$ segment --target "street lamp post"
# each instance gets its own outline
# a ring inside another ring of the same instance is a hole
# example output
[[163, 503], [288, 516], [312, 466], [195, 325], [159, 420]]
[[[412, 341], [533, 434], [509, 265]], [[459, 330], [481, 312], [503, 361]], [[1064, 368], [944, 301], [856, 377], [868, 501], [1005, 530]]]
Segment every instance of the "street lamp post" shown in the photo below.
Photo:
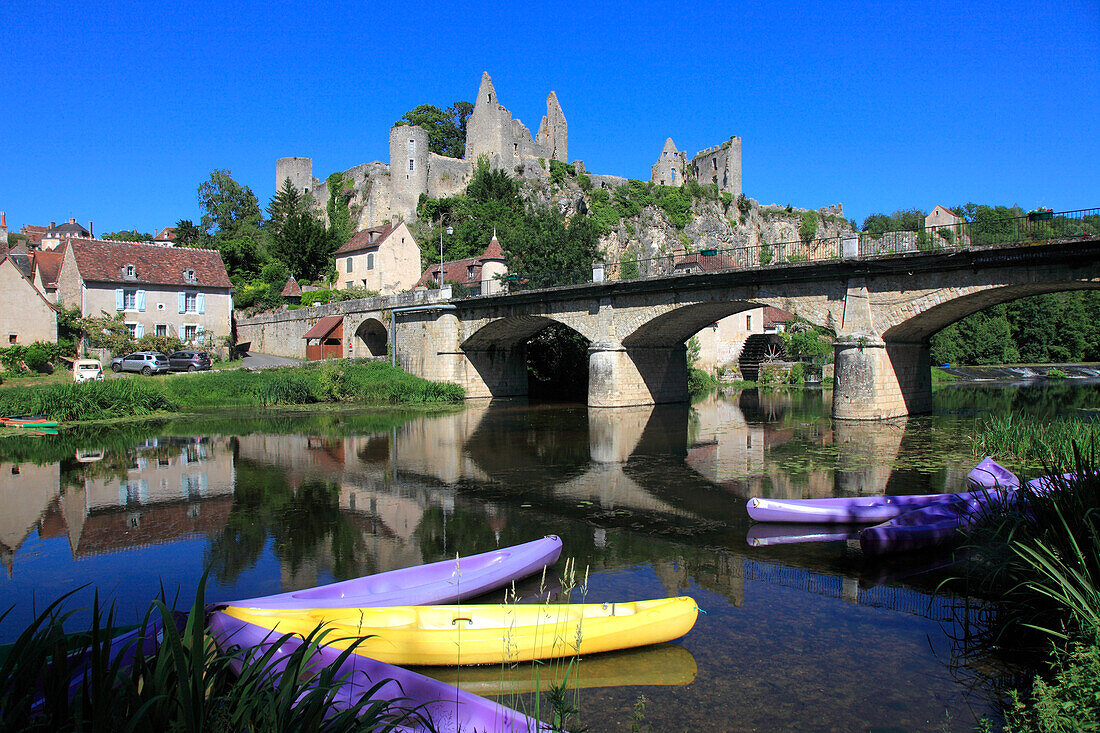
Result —
[[[439, 275], [439, 287], [442, 291], [444, 280], [443, 281], [444, 274], [443, 243], [444, 230], [441, 229], [440, 236], [440, 252]], [[452, 226], [446, 226], [446, 235], [452, 235], [454, 231]]]

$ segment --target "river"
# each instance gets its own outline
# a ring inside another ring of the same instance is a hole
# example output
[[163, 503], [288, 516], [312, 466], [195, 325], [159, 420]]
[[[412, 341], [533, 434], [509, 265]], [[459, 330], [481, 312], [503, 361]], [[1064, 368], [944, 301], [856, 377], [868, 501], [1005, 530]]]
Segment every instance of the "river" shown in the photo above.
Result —
[[[267, 416], [222, 415], [0, 442], [0, 610], [15, 607], [0, 629], [0, 644], [10, 642], [45, 604], [81, 585], [68, 607], [87, 609], [94, 588], [114, 603], [120, 622], [132, 621], [162, 587], [186, 608], [204, 569], [211, 568], [207, 600], [229, 600], [294, 589], [558, 534], [577, 570], [573, 579], [528, 580], [516, 589], [524, 601], [546, 591], [557, 601], [570, 586], [573, 601], [604, 602], [690, 594], [702, 610], [694, 630], [673, 645], [587, 658], [576, 672], [581, 721], [595, 731], [630, 728], [632, 708], [643, 694], [652, 730], [973, 730], [976, 718], [989, 710], [997, 663], [961, 649], [970, 601], [936, 588], [948, 573], [942, 555], [877, 561], [862, 557], [854, 540], [782, 545], [763, 528], [753, 529], [743, 506], [749, 496], [804, 497], [957, 491], [976, 459], [972, 442], [976, 423], [988, 414], [1027, 413], [1038, 418], [1100, 408], [1098, 384], [1073, 382], [1024, 385], [956, 385], [937, 390], [935, 414], [881, 423], [832, 422], [828, 394], [818, 391], [717, 393], [687, 405], [601, 410], [563, 404], [475, 403], [442, 415], [328, 411]], [[522, 689], [521, 673], [492, 668], [464, 673], [479, 690]], [[504, 697], [504, 704], [531, 705], [530, 697]], [[78, 610], [69, 625], [86, 624], [88, 613]]]

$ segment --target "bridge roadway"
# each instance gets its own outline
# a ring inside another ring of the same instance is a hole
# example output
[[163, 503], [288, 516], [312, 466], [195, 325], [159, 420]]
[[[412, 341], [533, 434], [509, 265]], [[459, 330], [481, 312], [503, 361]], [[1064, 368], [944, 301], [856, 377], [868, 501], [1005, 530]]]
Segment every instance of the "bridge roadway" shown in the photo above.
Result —
[[686, 341], [703, 327], [736, 313], [768, 304], [836, 332], [833, 416], [842, 419], [887, 419], [932, 409], [928, 338], [947, 325], [991, 306], [1036, 294], [1100, 287], [1100, 235], [1069, 240], [776, 265], [719, 272], [612, 281], [441, 301], [433, 290], [263, 315], [237, 323], [240, 341], [251, 341], [255, 350], [288, 356], [304, 356], [303, 334], [324, 315], [343, 315], [348, 356], [381, 356], [392, 345], [403, 368], [422, 377], [459, 383], [471, 398], [516, 396], [527, 394], [526, 341], [553, 322], [564, 324], [589, 340], [589, 407], [618, 407], [687, 401]]

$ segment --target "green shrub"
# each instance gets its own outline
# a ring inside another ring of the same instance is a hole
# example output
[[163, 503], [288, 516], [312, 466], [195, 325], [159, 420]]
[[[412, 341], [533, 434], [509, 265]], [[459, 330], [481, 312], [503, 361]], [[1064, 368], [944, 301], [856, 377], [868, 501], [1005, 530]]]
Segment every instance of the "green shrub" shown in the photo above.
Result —
[[[1064, 371], [1057, 368], [1050, 368], [1045, 376], [1049, 379], [1066, 379], [1069, 375]], [[27, 366], [30, 366], [29, 362]]]
[[1049, 681], [1040, 676], [1034, 680], [1029, 694], [1023, 695], [1014, 689], [1011, 693], [1011, 704], [1005, 715], [1004, 733], [1029, 733], [1033, 731], [1073, 731], [1100, 730], [1100, 645], [1093, 643], [1073, 643], [1067, 650], [1056, 650], [1052, 662], [1052, 673]]
[[264, 372], [259, 375], [260, 379], [252, 388], [252, 393], [261, 406], [312, 404], [320, 400], [314, 390], [314, 382], [303, 375], [294, 373], [288, 370], [275, 370], [268, 372]]
[[787, 377], [787, 383], [792, 384], [798, 384], [803, 381], [805, 373], [805, 366], [800, 362], [796, 362], [790, 367]]
[[761, 245], [759, 252], [759, 260], [761, 265], [768, 265], [774, 260], [774, 253], [771, 246], [766, 242]]
[[53, 359], [55, 358], [55, 346], [41, 342], [33, 342], [26, 350], [24, 357], [24, 362], [30, 370], [41, 373], [49, 370]]
[[802, 242], [807, 242], [813, 240], [816, 234], [818, 226], [818, 216], [816, 212], [810, 211], [802, 212], [801, 221], [799, 228], [799, 236]]
[[577, 175], [577, 182], [582, 191], [587, 192], [592, 191], [592, 182], [590, 176], [584, 173]]

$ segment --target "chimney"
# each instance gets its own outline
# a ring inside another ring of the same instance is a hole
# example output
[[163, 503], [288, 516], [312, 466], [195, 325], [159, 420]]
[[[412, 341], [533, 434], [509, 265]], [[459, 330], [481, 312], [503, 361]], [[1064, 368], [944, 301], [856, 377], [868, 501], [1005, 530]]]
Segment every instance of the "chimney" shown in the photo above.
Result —
[[93, 222], [90, 219], [87, 227], [89, 234], [89, 238], [94, 238]]
[[48, 228], [52, 229], [56, 227], [56, 223], [54, 221], [50, 221], [50, 227]]

